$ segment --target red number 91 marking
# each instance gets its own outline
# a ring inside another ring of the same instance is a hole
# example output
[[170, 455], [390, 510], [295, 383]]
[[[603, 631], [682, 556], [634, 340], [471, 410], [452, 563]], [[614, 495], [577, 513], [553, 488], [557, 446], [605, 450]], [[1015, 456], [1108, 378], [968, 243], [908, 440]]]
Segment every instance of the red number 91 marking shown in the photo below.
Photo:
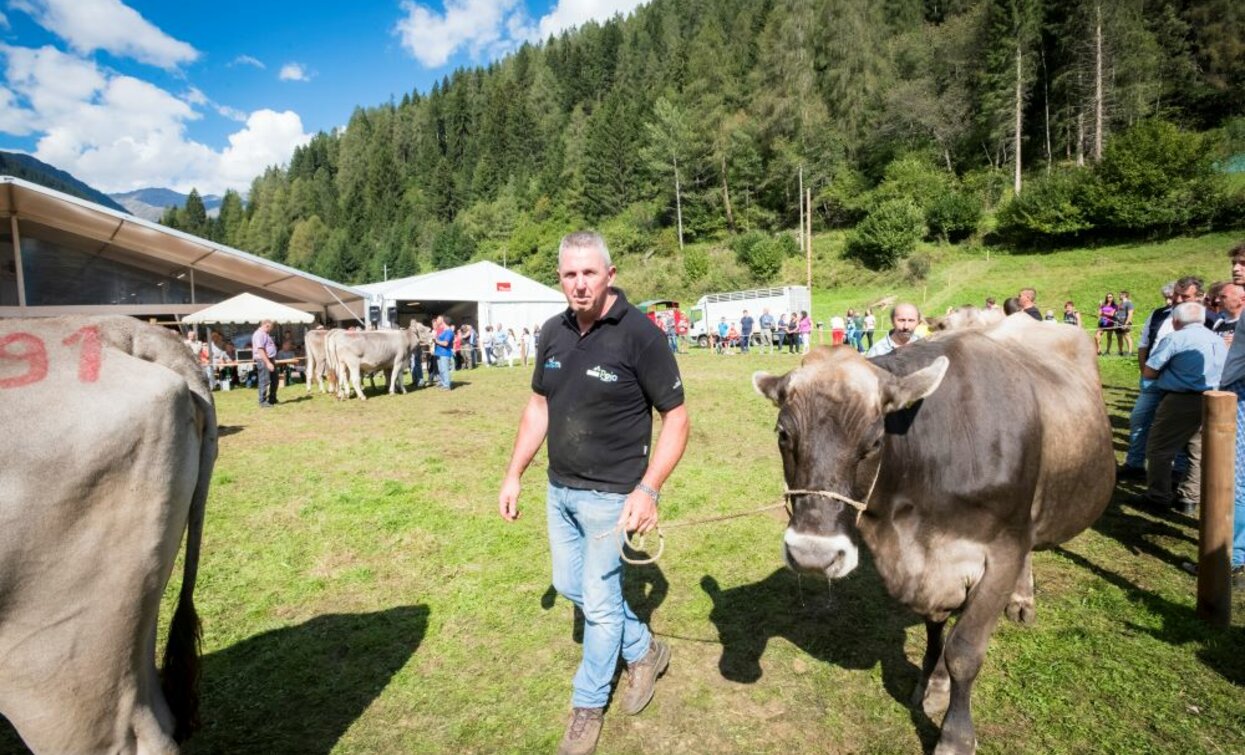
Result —
[[[0, 389], [16, 388], [42, 381], [48, 374], [48, 354], [43, 340], [29, 333], [17, 332], [0, 338], [0, 367], [12, 362], [24, 362], [26, 366], [25, 372], [16, 376], [0, 378]], [[72, 347], [82, 344], [78, 365], [78, 380], [84, 383], [92, 383], [98, 380], [102, 357], [102, 350], [98, 326], [85, 326], [61, 341], [63, 345]]]

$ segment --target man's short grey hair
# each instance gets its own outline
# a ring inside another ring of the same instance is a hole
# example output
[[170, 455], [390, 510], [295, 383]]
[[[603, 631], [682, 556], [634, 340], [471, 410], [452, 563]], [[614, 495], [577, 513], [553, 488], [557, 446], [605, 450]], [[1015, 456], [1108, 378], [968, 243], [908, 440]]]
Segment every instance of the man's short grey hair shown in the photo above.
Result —
[[1183, 302], [1175, 307], [1172, 312], [1173, 324], [1178, 323], [1184, 325], [1199, 323], [1203, 323], [1205, 319], [1205, 308], [1201, 303], [1195, 302]]
[[1176, 284], [1175, 280], [1161, 286], [1160, 293], [1166, 298], [1170, 298], [1174, 296]]
[[593, 249], [600, 253], [606, 268], [612, 266], [611, 256], [604, 238], [599, 233], [587, 231], [580, 231], [568, 234], [562, 238], [559, 248], [558, 263], [559, 269], [565, 253], [573, 249]]

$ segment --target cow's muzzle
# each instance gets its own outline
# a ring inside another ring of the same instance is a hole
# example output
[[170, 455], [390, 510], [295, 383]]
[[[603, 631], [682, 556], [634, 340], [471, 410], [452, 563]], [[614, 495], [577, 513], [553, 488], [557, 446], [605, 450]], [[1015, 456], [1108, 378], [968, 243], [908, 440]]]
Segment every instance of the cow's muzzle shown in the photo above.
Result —
[[784, 559], [789, 568], [798, 572], [822, 575], [829, 579], [844, 577], [854, 570], [858, 563], [858, 549], [849, 536], [843, 534], [821, 535], [798, 532], [789, 526], [784, 535]]

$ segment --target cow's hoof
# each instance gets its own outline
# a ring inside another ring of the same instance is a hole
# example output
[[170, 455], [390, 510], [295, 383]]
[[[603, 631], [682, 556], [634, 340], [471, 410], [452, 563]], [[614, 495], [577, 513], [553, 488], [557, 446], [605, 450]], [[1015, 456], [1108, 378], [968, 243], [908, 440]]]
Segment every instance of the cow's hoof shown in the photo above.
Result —
[[934, 751], [934, 755], [973, 755], [976, 751], [976, 738], [966, 743], [959, 743], [948, 741], [948, 738], [944, 736], [939, 741]]
[[1033, 597], [1023, 598], [1013, 596], [1009, 602], [1005, 610], [1005, 614], [1008, 619], [1017, 623], [1028, 626], [1036, 623], [1036, 609]]
[[924, 688], [921, 700], [921, 707], [926, 716], [932, 720], [941, 717], [946, 711], [949, 705], [950, 689], [949, 680], [932, 680]]

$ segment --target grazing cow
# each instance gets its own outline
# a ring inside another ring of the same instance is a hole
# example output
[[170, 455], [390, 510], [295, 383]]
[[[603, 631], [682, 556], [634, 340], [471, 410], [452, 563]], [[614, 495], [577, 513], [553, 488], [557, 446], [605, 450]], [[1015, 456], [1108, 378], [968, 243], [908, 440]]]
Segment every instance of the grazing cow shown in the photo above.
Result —
[[330, 386], [335, 386], [335, 373], [328, 371], [326, 359], [325, 344], [328, 335], [335, 331], [318, 329], [309, 331], [306, 334], [304, 343], [307, 361], [306, 370], [306, 393], [312, 393], [312, 380], [318, 381], [320, 393], [326, 393], [325, 378], [328, 373]]
[[[0, 320], [0, 438], [0, 706], [0, 710], [35, 753], [173, 753], [197, 724], [199, 626], [193, 599], [208, 486], [217, 451], [216, 417], [206, 376], [178, 336], [166, 330], [123, 317]], [[158, 613], [184, 530], [187, 534], [182, 582], [160, 671], [155, 666]]]
[[331, 346], [338, 376], [338, 398], [348, 399], [352, 385], [357, 396], [362, 400], [366, 399], [362, 391], [361, 378], [364, 373], [385, 369], [390, 370], [389, 394], [394, 394], [399, 389], [406, 394], [406, 388], [401, 376], [408, 367], [411, 352], [419, 346], [429, 347], [432, 343], [432, 329], [412, 320], [410, 327], [404, 330], [357, 331], [340, 331], [327, 341]]
[[[780, 408], [776, 429], [786, 482], [792, 492], [790, 521], [784, 536], [784, 558], [792, 569], [833, 579], [846, 576], [858, 564], [857, 539], [864, 541], [889, 592], [925, 618], [928, 639], [921, 682], [913, 696], [931, 717], [945, 711], [937, 753], [968, 753], [976, 749], [969, 695], [999, 613], [1027, 623], [1034, 619], [1030, 552], [1066, 541], [1092, 524], [1105, 508], [1114, 485], [1114, 459], [1093, 344], [1079, 328], [1038, 322], [1021, 313], [988, 330], [972, 329], [916, 343], [872, 361], [845, 347], [820, 348], [786, 376], [754, 375], [754, 385]], [[954, 610], [961, 615], [943, 642], [943, 626]], [[862, 512], [826, 492], [867, 504]]]

